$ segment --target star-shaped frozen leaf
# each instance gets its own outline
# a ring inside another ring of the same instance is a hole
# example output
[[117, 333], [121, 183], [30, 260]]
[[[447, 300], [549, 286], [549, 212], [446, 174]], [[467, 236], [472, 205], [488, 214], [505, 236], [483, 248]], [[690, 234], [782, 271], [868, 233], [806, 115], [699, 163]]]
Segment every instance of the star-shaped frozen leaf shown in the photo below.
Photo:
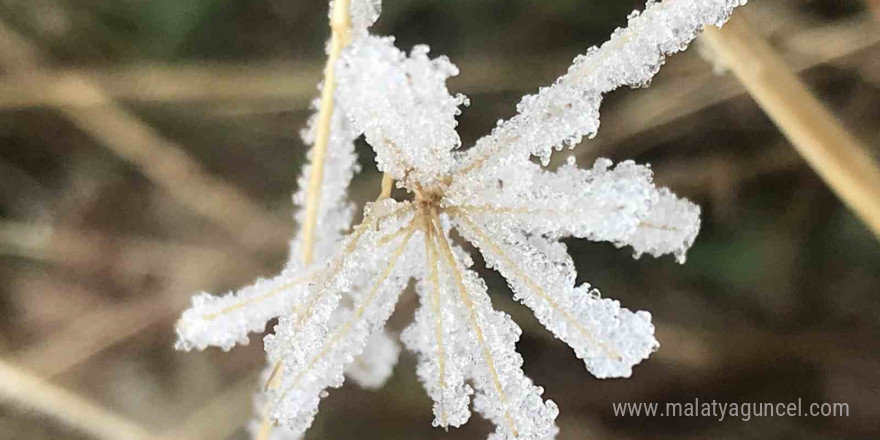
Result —
[[[419, 376], [434, 402], [435, 426], [458, 426], [469, 418], [468, 402], [473, 393], [475, 410], [497, 425], [492, 439], [549, 439], [555, 437], [557, 408], [522, 372], [522, 357], [514, 350], [521, 331], [508, 316], [493, 309], [484, 283], [471, 268], [471, 258], [449, 240], [452, 228], [478, 248], [487, 263], [505, 276], [516, 298], [532, 309], [541, 323], [570, 346], [596, 377], [625, 377], [657, 347], [649, 313], [626, 310], [585, 283], [576, 287], [574, 263], [559, 238], [572, 236], [632, 247], [636, 256], [673, 254], [681, 261], [699, 229], [699, 208], [653, 184], [650, 168], [627, 161], [615, 165], [604, 158], [585, 171], [570, 163], [550, 172], [529, 161], [533, 155], [546, 164], [554, 150], [596, 133], [602, 94], [622, 85], [645, 86], [667, 55], [683, 49], [703, 25], [721, 23], [741, 0], [668, 0], [631, 15], [628, 28], [616, 31], [609, 42], [577, 58], [567, 74], [535, 95], [522, 98], [514, 118], [501, 124], [464, 154], [452, 154], [459, 145], [455, 119], [464, 98], [450, 95], [444, 82], [458, 70], [444, 58], [428, 59], [426, 47], [419, 46], [408, 55], [393, 47], [393, 39], [368, 37], [357, 40], [338, 63], [338, 102], [355, 132], [362, 132], [376, 152], [378, 167], [398, 180], [398, 186], [414, 196], [412, 201], [379, 200], [366, 212], [363, 223], [328, 255], [326, 263], [313, 273], [292, 313], [283, 317], [264, 343], [278, 375], [270, 383], [268, 415], [298, 437], [311, 423], [326, 389], [341, 385], [344, 373], [373, 337], [377, 335], [411, 276], [416, 278], [421, 305], [414, 322], [403, 334], [406, 345], [419, 357]], [[352, 304], [340, 305], [347, 296]]]
[[650, 168], [629, 161], [623, 162], [612, 168], [609, 159], [599, 159], [591, 170], [579, 169], [573, 161], [553, 172], [547, 171], [538, 165], [528, 161], [514, 164], [504, 168], [492, 168], [493, 173], [477, 173], [465, 179], [455, 180], [446, 193], [446, 202], [472, 213], [509, 223], [527, 232], [558, 237], [572, 236], [597, 240], [614, 241], [630, 235], [634, 232], [641, 218], [646, 216], [654, 204], [655, 194]]

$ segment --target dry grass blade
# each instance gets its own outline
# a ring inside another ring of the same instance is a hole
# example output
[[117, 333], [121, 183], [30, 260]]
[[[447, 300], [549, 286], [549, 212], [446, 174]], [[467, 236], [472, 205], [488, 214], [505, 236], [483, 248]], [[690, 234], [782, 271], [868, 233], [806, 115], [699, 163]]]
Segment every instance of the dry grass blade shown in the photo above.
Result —
[[182, 309], [183, 304], [174, 304], [163, 298], [150, 298], [144, 300], [98, 308], [91, 312], [78, 317], [61, 331], [50, 335], [16, 355], [16, 361], [34, 371], [41, 376], [49, 378], [62, 374], [86, 362], [100, 352], [140, 333], [156, 323], [168, 321]]
[[0, 253], [49, 263], [84, 272], [108, 269], [111, 276], [127, 283], [143, 283], [143, 277], [149, 275], [169, 279], [182, 262], [204, 260], [219, 264], [231, 262], [249, 273], [256, 273], [265, 269], [247, 259], [242, 259], [231, 250], [213, 247], [107, 233], [95, 230], [73, 229], [43, 224], [0, 220]]
[[101, 253], [114, 243], [126, 252], [114, 255], [113, 270], [130, 283], [148, 274], [164, 281], [163, 293], [123, 303], [103, 306], [73, 319], [71, 324], [14, 355], [16, 362], [43, 377], [50, 378], [64, 373], [84, 363], [100, 352], [140, 333], [158, 323], [168, 321], [185, 307], [188, 299], [179, 293], [195, 289], [209, 279], [215, 282], [226, 274], [231, 261], [248, 267], [248, 271], [257, 272], [249, 264], [222, 250], [143, 239], [112, 237], [93, 232], [73, 231], [17, 222], [0, 222], [0, 252], [5, 248], [16, 255], [57, 263], [69, 267], [102, 267], [106, 264]]
[[[180, 103], [204, 102], [240, 104], [251, 103], [262, 108], [306, 109], [314, 97], [314, 79], [320, 75], [325, 61], [310, 60], [301, 62], [274, 62], [267, 64], [200, 63], [196, 64], [151, 64], [145, 63], [122, 67], [104, 68], [80, 68], [64, 70], [33, 72], [30, 81], [41, 85], [29, 90], [22, 89], [18, 81], [0, 80], [0, 109], [14, 109], [40, 106], [63, 107], [88, 107], [100, 105], [81, 85], [83, 77], [99, 85], [103, 93], [112, 99], [145, 102]], [[471, 94], [484, 93], [521, 92], [530, 88], [538, 79], [554, 75], [559, 67], [532, 56], [507, 57], [495, 56], [464, 58], [456, 64], [469, 75], [451, 78], [455, 89]], [[529, 72], [523, 75], [506, 75], [511, 71], [523, 65], [529, 66]], [[562, 54], [548, 58], [565, 59]], [[236, 107], [233, 111], [247, 111]]]
[[[288, 227], [231, 184], [210, 175], [179, 145], [167, 139], [143, 121], [114, 102], [101, 88], [86, 77], [70, 77], [70, 86], [76, 88], [81, 99], [95, 105], [74, 109], [63, 106], [55, 106], [65, 117], [117, 155], [136, 166], [150, 179], [184, 206], [222, 226], [248, 248], [258, 251], [288, 234]], [[24, 90], [39, 90], [44, 84], [34, 74], [45, 62], [37, 47], [0, 21], [0, 66], [11, 72]]]
[[880, 237], [880, 170], [864, 145], [850, 134], [832, 114], [814, 97], [803, 83], [789, 70], [770, 46], [761, 38], [755, 35], [740, 16], [731, 20], [722, 30], [706, 28], [705, 40], [715, 52], [745, 86], [753, 98], [776, 124], [804, 158], [832, 189], [876, 234]]
[[170, 65], [144, 63], [118, 68], [87, 69], [83, 68], [37, 73], [32, 80], [41, 82], [44, 86], [31, 91], [22, 90], [17, 83], [8, 81], [0, 83], [0, 109], [8, 109], [37, 106], [89, 107], [97, 104], [80, 86], [83, 76], [100, 85], [104, 93], [112, 98], [145, 102], [180, 103], [205, 102], [239, 104], [243, 102], [283, 103], [287, 107], [306, 108], [314, 94], [313, 79], [320, 75], [320, 67], [316, 62], [304, 63], [285, 63], [277, 62], [272, 64], [244, 65], [218, 63], [214, 64]]
[[146, 440], [155, 438], [147, 429], [124, 417], [43, 380], [28, 372], [0, 360], [0, 399], [34, 410], [99, 439], [116, 440], [120, 439], [135, 440]]
[[163, 440], [188, 439], [193, 440], [214, 440], [225, 439], [246, 424], [252, 413], [253, 404], [251, 395], [259, 388], [259, 378], [257, 374], [246, 376], [219, 393], [194, 413], [187, 416], [181, 424], [169, 430], [161, 436]]

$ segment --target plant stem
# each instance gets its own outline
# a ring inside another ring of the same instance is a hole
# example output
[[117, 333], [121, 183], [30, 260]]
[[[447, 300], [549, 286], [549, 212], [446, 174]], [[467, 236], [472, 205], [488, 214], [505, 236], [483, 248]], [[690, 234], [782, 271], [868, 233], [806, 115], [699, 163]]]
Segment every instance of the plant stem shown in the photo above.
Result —
[[880, 170], [866, 147], [846, 130], [842, 125], [786, 66], [775, 52], [766, 42], [751, 31], [741, 15], [726, 24], [723, 29], [707, 28], [704, 33], [705, 40], [721, 59], [744, 85], [752, 97], [775, 123], [808, 163], [863, 222], [880, 238]]
[[311, 165], [311, 172], [307, 194], [305, 211], [306, 215], [303, 231], [302, 258], [304, 265], [311, 264], [313, 257], [318, 210], [321, 197], [327, 145], [329, 140], [330, 130], [334, 106], [335, 82], [335, 65], [343, 48], [350, 43], [350, 17], [348, 0], [335, 0], [330, 23], [332, 33], [329, 53], [324, 73], [324, 77], [315, 143], [312, 149]]
[[378, 200], [389, 198], [393, 189], [393, 179], [389, 173], [384, 173], [383, 178], [381, 182], [381, 191]]
[[[334, 107], [335, 83], [335, 66], [343, 48], [350, 43], [350, 21], [349, 0], [334, 0], [332, 13], [330, 21], [331, 33], [330, 50], [324, 71], [324, 75], [315, 141], [311, 154], [311, 172], [306, 199], [305, 214], [305, 222], [302, 226], [302, 262], [306, 267], [312, 263], [314, 252], [318, 211], [321, 199], [327, 146], [329, 141], [330, 131]], [[272, 425], [268, 417], [267, 409], [257, 436], [258, 440], [268, 439], [272, 429]], [[267, 390], [274, 382], [276, 374], [280, 371], [281, 360], [276, 365], [271, 377], [266, 386]]]

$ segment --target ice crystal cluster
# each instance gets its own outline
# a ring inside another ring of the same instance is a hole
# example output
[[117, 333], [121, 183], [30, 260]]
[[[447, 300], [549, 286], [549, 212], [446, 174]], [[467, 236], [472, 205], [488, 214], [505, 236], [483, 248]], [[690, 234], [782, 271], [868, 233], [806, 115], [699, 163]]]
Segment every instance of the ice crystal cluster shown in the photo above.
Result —
[[[628, 161], [615, 164], [604, 158], [584, 170], [570, 160], [553, 172], [532, 161], [533, 155], [546, 165], [552, 153], [597, 133], [602, 95], [620, 86], [645, 87], [668, 55], [684, 49], [705, 25], [721, 25], [743, 0], [672, 0], [649, 2], [645, 12], [631, 14], [627, 27], [616, 30], [608, 42], [576, 58], [566, 74], [518, 103], [516, 116], [500, 123], [470, 149], [461, 150], [455, 120], [467, 98], [449, 93], [445, 81], [459, 71], [446, 57], [430, 58], [427, 46], [416, 46], [407, 54], [394, 46], [394, 38], [371, 36], [367, 29], [378, 18], [379, 6], [375, 0], [353, 0], [350, 5], [352, 41], [336, 64], [336, 90], [313, 264], [306, 264], [299, 258], [303, 237], [292, 240], [290, 261], [280, 275], [224, 296], [198, 294], [177, 325], [179, 350], [246, 343], [248, 332], [262, 331], [270, 318], [280, 319], [264, 342], [272, 371], [264, 415], [282, 427], [273, 433], [274, 438], [299, 438], [309, 427], [328, 388], [341, 386], [346, 375], [365, 386], [380, 386], [389, 375], [400, 351], [383, 327], [403, 290], [413, 278], [421, 306], [400, 339], [418, 358], [417, 373], [433, 402], [434, 426], [457, 427], [469, 420], [472, 408], [497, 426], [490, 439], [550, 439], [556, 435], [557, 406], [522, 371], [523, 358], [514, 350], [521, 331], [508, 315], [493, 309], [485, 283], [472, 268], [472, 258], [449, 238], [453, 229], [480, 251], [487, 265], [504, 275], [516, 299], [532, 309], [539, 321], [558, 338], [567, 343], [596, 378], [625, 377], [658, 347], [649, 312], [632, 312], [587, 284], [575, 285], [575, 266], [560, 239], [573, 236], [632, 248], [635, 256], [671, 254], [681, 263], [701, 224], [699, 207], [653, 184], [651, 168]], [[363, 221], [348, 232], [355, 210], [346, 200], [347, 187], [357, 169], [352, 141], [362, 134], [375, 151], [377, 166], [412, 196], [412, 200], [381, 199], [364, 207]], [[302, 208], [311, 168], [306, 167], [293, 203]], [[313, 118], [303, 136], [312, 143], [317, 119]]]

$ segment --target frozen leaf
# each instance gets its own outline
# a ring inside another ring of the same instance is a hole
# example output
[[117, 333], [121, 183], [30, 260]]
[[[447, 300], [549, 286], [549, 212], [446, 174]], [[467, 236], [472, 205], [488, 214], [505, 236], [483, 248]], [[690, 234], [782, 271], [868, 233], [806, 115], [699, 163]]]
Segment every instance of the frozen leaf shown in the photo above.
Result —
[[442, 257], [433, 242], [433, 233], [425, 234], [425, 251], [426, 263], [416, 286], [421, 305], [416, 312], [413, 322], [402, 335], [402, 339], [408, 349], [418, 355], [417, 373], [426, 390], [433, 400], [434, 426], [457, 427], [466, 422], [470, 416], [469, 406], [472, 389], [465, 382], [470, 372], [469, 361], [465, 348], [469, 343], [466, 337], [464, 321], [453, 305], [457, 300], [456, 287], [452, 274], [441, 261]]
[[601, 298], [598, 292], [587, 284], [575, 287], [576, 271], [564, 245], [541, 236], [534, 235], [528, 236], [515, 229], [510, 229], [491, 221], [475, 219], [463, 212], [456, 216], [459, 232], [479, 248], [488, 265], [499, 271], [508, 281], [516, 298], [532, 309], [539, 321], [560, 339], [568, 344], [585, 363], [590, 372], [600, 378], [630, 376], [634, 365], [647, 358], [658, 346], [648, 312], [632, 312], [620, 307], [617, 301]]
[[[410, 241], [417, 229], [410, 227], [413, 220], [411, 205], [398, 203], [388, 199], [375, 203], [365, 220], [347, 240], [343, 249], [315, 278], [315, 282], [309, 286], [307, 298], [293, 314], [280, 318], [274, 333], [265, 337], [265, 348], [272, 363], [280, 364], [278, 385], [269, 391], [271, 406], [270, 417], [298, 433], [304, 432], [314, 419], [320, 399], [328, 387], [338, 387], [343, 383], [343, 368], [362, 352], [370, 335], [380, 330], [390, 315], [397, 298], [412, 274], [411, 262], [414, 258]], [[353, 307], [340, 314], [334, 314], [343, 292], [351, 292]]]
[[222, 296], [214, 296], [207, 293], [200, 293], [192, 298], [192, 307], [185, 311], [178, 322], [176, 328], [178, 339], [175, 347], [180, 350], [204, 349], [212, 345], [229, 351], [235, 344], [248, 344], [248, 333], [263, 331], [268, 321], [291, 309], [303, 294], [309, 281], [309, 276], [302, 271], [286, 270], [273, 279], [260, 279], [254, 284], [239, 291]]
[[471, 215], [489, 219], [495, 224], [511, 229], [557, 238], [570, 236], [614, 243], [617, 247], [632, 246], [637, 256], [648, 252], [655, 257], [672, 252], [680, 262], [694, 240], [699, 229], [699, 207], [688, 201], [677, 197], [665, 188], [656, 188], [653, 183], [653, 174], [649, 167], [625, 161], [613, 166], [609, 159], [598, 159], [590, 170], [579, 169], [570, 157], [568, 163], [552, 173], [529, 161], [513, 164], [505, 168], [496, 168], [497, 174], [478, 173], [463, 181], [454, 181], [446, 193], [445, 203]]
[[455, 117], [460, 113], [458, 106], [465, 102], [464, 95], [450, 96], [445, 84], [447, 78], [458, 74], [458, 69], [445, 57], [429, 59], [427, 46], [422, 45], [414, 47], [408, 56], [393, 46], [393, 38], [368, 37], [356, 42], [345, 51], [337, 67], [339, 74], [338, 99], [376, 152], [379, 169], [392, 175], [395, 179], [426, 183], [447, 172], [454, 162], [450, 151], [460, 146]]
[[493, 309], [483, 280], [469, 268], [472, 263], [469, 256], [458, 249], [453, 250], [446, 237], [435, 228], [435, 241], [445, 265], [454, 279], [456, 299], [450, 306], [459, 319], [466, 323], [465, 336], [467, 343], [462, 347], [472, 366], [470, 376], [476, 391], [473, 407], [497, 426], [495, 432], [490, 436], [490, 440], [535, 439], [553, 439], [558, 431], [555, 422], [559, 410], [552, 400], [543, 401], [543, 389], [535, 385], [522, 371], [522, 358], [514, 348], [522, 332], [508, 315]]
[[687, 200], [678, 197], [665, 188], [656, 191], [656, 202], [646, 217], [642, 219], [632, 235], [616, 242], [617, 246], [631, 246], [635, 251], [636, 259], [644, 252], [656, 257], [670, 253], [674, 255], [680, 264], [685, 262], [685, 254], [694, 242], [700, 227], [700, 207]]
[[393, 368], [397, 363], [400, 351], [400, 347], [396, 340], [385, 329], [371, 335], [362, 353], [351, 363], [347, 365], [344, 371], [345, 375], [353, 380], [363, 388], [374, 389], [379, 388], [384, 385], [393, 372]]
[[531, 162], [525, 162], [507, 167], [495, 175], [476, 174], [473, 181], [466, 179], [467, 185], [455, 181], [447, 193], [446, 201], [462, 210], [488, 217], [529, 232], [558, 237], [572, 236], [605, 241], [616, 241], [632, 234], [655, 202], [655, 192], [650, 169], [627, 160], [612, 168], [610, 159], [598, 159], [591, 170], [580, 169], [571, 161], [554, 172], [550, 172]]
[[578, 144], [584, 136], [593, 137], [599, 128], [599, 109], [604, 94], [622, 86], [639, 87], [647, 86], [668, 55], [684, 50], [706, 25], [722, 25], [735, 7], [745, 4], [747, 0], [668, 0], [660, 2], [649, 1], [645, 11], [631, 13], [627, 27], [617, 29], [608, 41], [598, 48], [592, 47], [586, 53], [575, 58], [567, 73], [550, 86], [541, 88], [537, 94], [525, 96], [517, 106], [518, 114], [509, 120], [501, 122], [491, 134], [481, 139], [462, 162], [460, 168], [469, 171], [485, 166], [503, 166], [510, 161], [526, 160], [530, 154], [539, 157], [546, 165], [553, 150]]

